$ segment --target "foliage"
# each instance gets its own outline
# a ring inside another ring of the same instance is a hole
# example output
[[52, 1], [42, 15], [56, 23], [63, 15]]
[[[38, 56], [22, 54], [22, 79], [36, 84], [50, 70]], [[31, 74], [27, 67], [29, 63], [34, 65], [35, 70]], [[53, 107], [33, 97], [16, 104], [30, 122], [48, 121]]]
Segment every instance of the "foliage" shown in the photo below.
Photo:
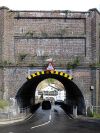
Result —
[[32, 67], [36, 65], [34, 63], [30, 63], [29, 66]]
[[29, 37], [33, 37], [33, 32], [30, 31], [26, 33], [25, 36]]
[[67, 67], [67, 69], [73, 69], [76, 68], [79, 64], [80, 66], [80, 60], [77, 56], [76, 59], [72, 62], [68, 62]]
[[4, 61], [0, 64], [4, 66], [10, 65], [14, 64], [7, 60]]
[[67, 69], [73, 69], [73, 64], [70, 62], [68, 62], [67, 67]]
[[20, 53], [19, 56], [20, 61], [23, 61], [27, 55], [26, 53]]
[[80, 61], [79, 57], [76, 57], [75, 61], [74, 59], [74, 64], [79, 65], [80, 65]]
[[2, 109], [7, 106], [9, 105], [8, 102], [9, 101], [1, 100], [0, 101], [0, 108], [2, 108]]
[[55, 79], [51, 78], [48, 78], [47, 81], [49, 84], [52, 83], [54, 83]]
[[88, 65], [91, 67], [100, 67], [100, 63], [92, 63]]
[[5, 60], [3, 63], [3, 65], [7, 65], [7, 61]]
[[87, 112], [87, 116], [89, 117], [93, 117], [94, 115], [90, 108], [91, 107], [88, 107]]
[[93, 117], [94, 116], [92, 112], [88, 112], [87, 116], [88, 114], [88, 117]]
[[93, 116], [95, 118], [100, 118], [100, 113], [95, 113], [94, 111]]

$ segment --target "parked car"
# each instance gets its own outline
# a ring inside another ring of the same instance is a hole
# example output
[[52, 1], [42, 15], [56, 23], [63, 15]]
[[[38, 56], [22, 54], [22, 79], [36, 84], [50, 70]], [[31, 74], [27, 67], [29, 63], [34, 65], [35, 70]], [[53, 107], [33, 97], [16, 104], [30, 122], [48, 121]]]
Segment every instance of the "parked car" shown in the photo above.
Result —
[[62, 105], [63, 102], [64, 104], [64, 101], [62, 100], [57, 100], [56, 102], [55, 100], [55, 105]]
[[46, 110], [51, 109], [51, 102], [48, 100], [44, 100], [42, 103], [42, 109]]

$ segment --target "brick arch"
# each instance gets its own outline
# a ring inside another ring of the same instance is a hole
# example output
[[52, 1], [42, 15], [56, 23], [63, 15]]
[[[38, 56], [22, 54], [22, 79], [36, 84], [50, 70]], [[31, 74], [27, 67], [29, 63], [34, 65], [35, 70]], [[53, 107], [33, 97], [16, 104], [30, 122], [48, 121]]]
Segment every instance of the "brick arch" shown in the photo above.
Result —
[[72, 81], [73, 77], [68, 74], [63, 72], [53, 71], [40, 71], [42, 72], [37, 72], [32, 74], [27, 77], [27, 80], [19, 90], [16, 95], [16, 98], [21, 107], [23, 107], [32, 106], [30, 101], [31, 101], [32, 98], [34, 102], [32, 103], [35, 103], [35, 92], [37, 87], [40, 82], [48, 78], [51, 78], [56, 79], [61, 82], [64, 86], [65, 90], [68, 95], [69, 96], [65, 96], [68, 98], [68, 104], [73, 106], [76, 105], [77, 105], [79, 110], [81, 110], [82, 113], [85, 107], [84, 100], [84, 98], [80, 90], [76, 84]]

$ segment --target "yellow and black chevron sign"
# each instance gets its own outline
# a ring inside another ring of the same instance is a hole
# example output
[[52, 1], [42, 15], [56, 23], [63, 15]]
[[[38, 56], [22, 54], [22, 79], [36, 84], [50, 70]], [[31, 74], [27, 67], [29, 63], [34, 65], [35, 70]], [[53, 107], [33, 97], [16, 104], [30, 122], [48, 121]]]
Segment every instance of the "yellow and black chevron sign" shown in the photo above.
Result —
[[46, 70], [48, 71], [39, 71], [28, 76], [27, 79], [30, 80], [37, 76], [43, 75], [46, 74], [52, 74], [53, 76], [53, 74], [61, 76], [67, 78], [67, 79], [72, 80], [73, 78], [73, 77], [66, 73], [52, 70], [50, 71]]

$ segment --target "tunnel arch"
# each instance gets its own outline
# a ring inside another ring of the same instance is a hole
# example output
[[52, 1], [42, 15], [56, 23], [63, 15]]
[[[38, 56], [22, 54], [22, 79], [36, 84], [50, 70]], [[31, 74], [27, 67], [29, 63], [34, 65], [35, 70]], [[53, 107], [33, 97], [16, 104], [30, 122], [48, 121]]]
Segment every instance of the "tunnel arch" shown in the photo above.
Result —
[[[32, 106], [34, 105], [35, 101], [35, 92], [37, 87], [40, 82], [46, 79], [51, 78], [55, 79], [62, 83], [64, 87], [66, 92], [68, 95], [66, 97], [68, 100], [68, 105], [75, 106], [77, 106], [79, 111], [80, 112], [82, 113], [84, 111], [85, 107], [84, 97], [83, 97], [82, 93], [76, 84], [72, 81], [73, 77], [66, 73], [57, 71], [40, 71], [42, 72], [37, 72], [32, 74], [27, 77], [27, 80], [18, 91], [16, 95], [16, 98], [18, 103], [20, 107], [24, 108], [30, 106]], [[32, 104], [30, 101], [33, 100], [33, 105]]]

